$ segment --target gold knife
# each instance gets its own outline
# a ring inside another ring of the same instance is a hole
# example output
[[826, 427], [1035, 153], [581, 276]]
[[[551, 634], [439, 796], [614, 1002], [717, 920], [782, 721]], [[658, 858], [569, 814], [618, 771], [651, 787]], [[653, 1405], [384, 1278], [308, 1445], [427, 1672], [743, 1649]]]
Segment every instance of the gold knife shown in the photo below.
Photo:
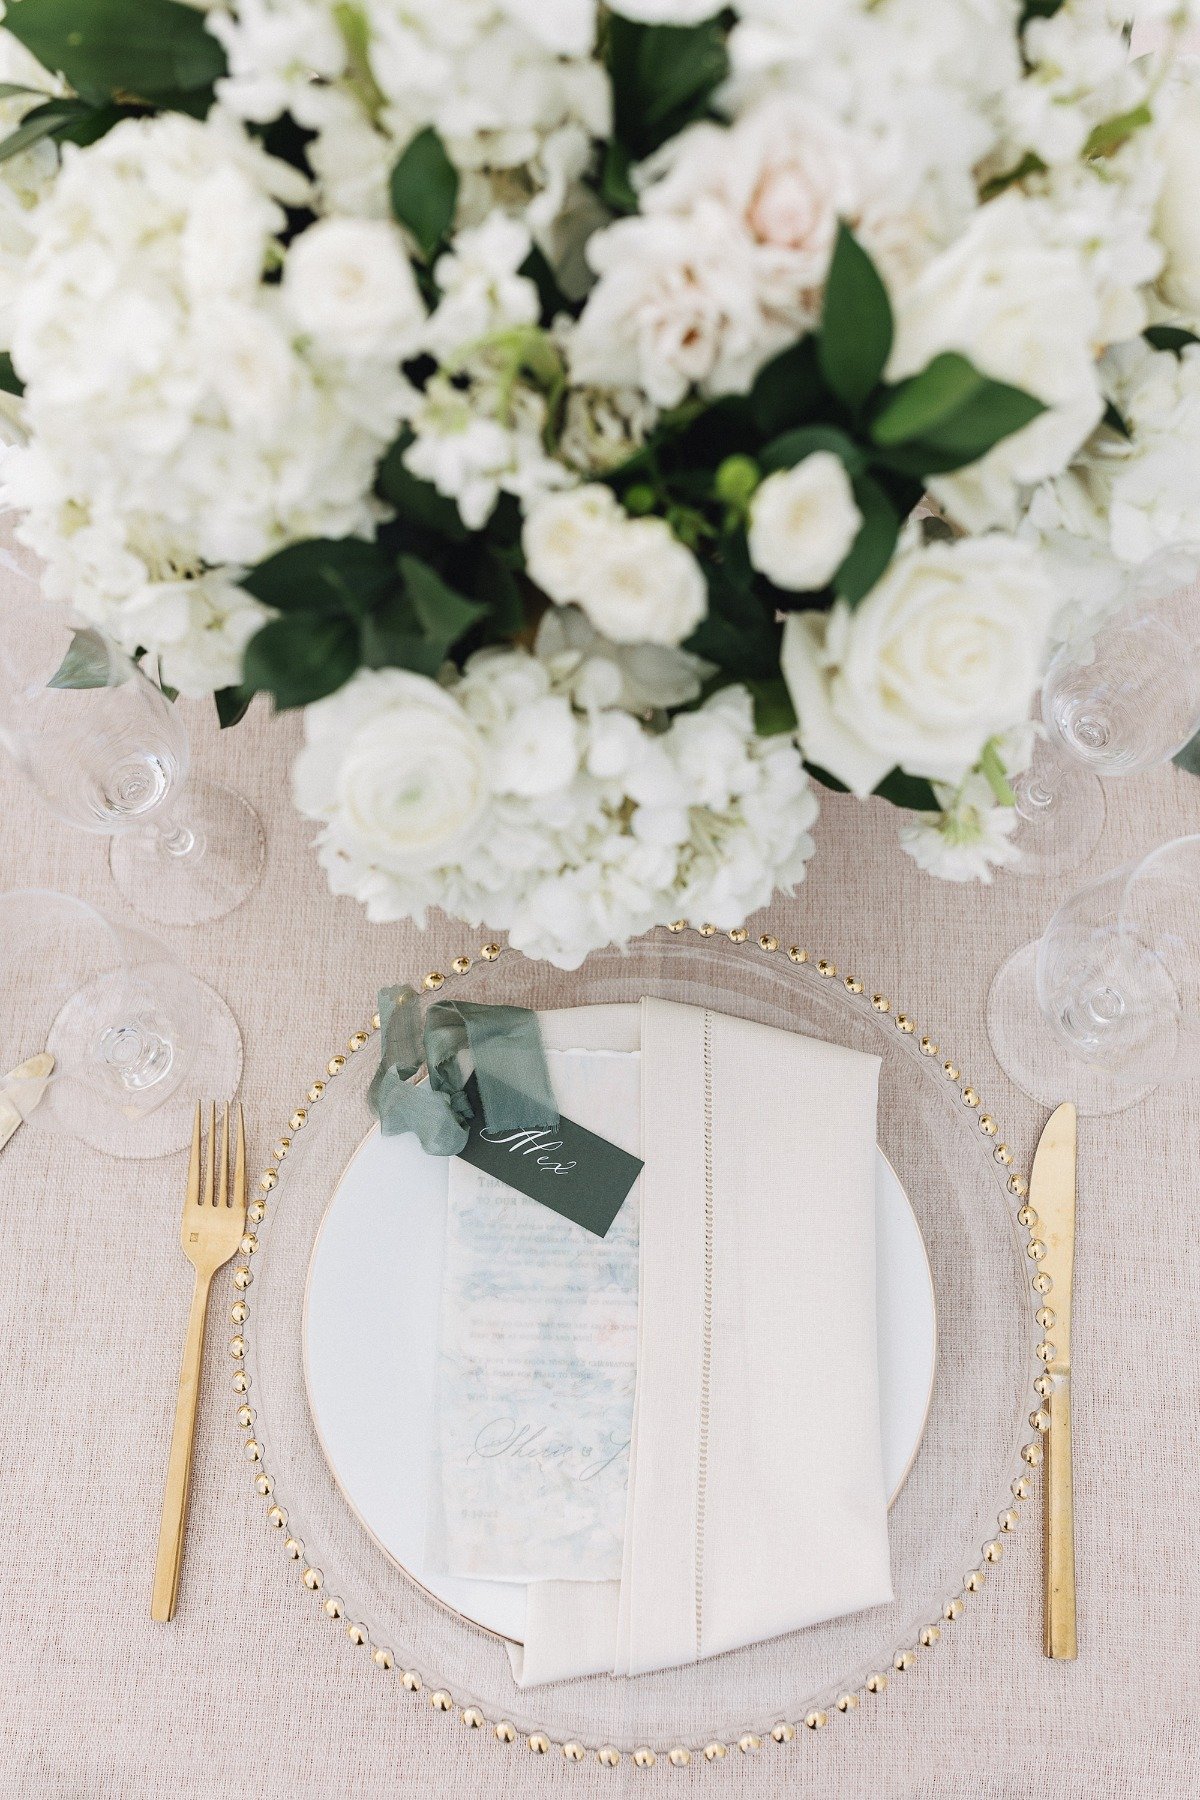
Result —
[[1076, 1197], [1076, 1107], [1068, 1101], [1055, 1110], [1042, 1132], [1031, 1171], [1029, 1202], [1037, 1216], [1036, 1234], [1046, 1246], [1040, 1266], [1052, 1282], [1038, 1320], [1044, 1332], [1039, 1350], [1051, 1387], [1044, 1400], [1051, 1421], [1046, 1437], [1044, 1496], [1044, 1652], [1050, 1659], [1071, 1660], [1078, 1656], [1077, 1639], [1071, 1430], [1071, 1319]]

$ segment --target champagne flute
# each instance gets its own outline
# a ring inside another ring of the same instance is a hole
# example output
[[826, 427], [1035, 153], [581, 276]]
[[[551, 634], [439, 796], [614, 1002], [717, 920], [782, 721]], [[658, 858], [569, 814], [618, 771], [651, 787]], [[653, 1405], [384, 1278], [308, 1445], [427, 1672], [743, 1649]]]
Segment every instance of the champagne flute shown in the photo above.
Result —
[[1084, 1114], [1122, 1111], [1162, 1083], [1194, 1080], [1200, 1077], [1200, 834], [1178, 838], [1086, 885], [1056, 910], [1042, 938], [1017, 950], [997, 972], [988, 998], [989, 1039], [1003, 1068], [1024, 1092], [1049, 1107], [1070, 1096]]
[[228, 1099], [236, 1092], [242, 1065], [241, 1035], [229, 1009], [216, 993], [185, 970], [164, 946], [139, 928], [114, 923], [83, 901], [54, 891], [30, 889], [0, 894], [0, 990], [5, 996], [0, 1022], [0, 1071], [10, 1069], [42, 1051], [49, 1051], [55, 1062], [46, 1095], [29, 1115], [29, 1129], [70, 1135], [106, 1153], [129, 1159], [171, 1154], [189, 1143], [196, 1098]]
[[1013, 840], [1022, 852], [1021, 873], [1052, 874], [1080, 865], [1099, 840], [1105, 813], [1104, 792], [1097, 778], [1116, 779], [1169, 761], [1200, 730], [1200, 600], [1194, 584], [1200, 549], [1180, 545], [1156, 554], [1126, 579], [1121, 611], [1082, 642], [1063, 646], [1048, 668], [1041, 695], [1041, 717], [1045, 734], [1037, 746], [1030, 767], [1015, 779], [1016, 809], [1022, 821]]
[[221, 917], [239, 905], [257, 884], [265, 858], [262, 824], [246, 800], [218, 784], [187, 783], [189, 749], [181, 713], [139, 665], [95, 631], [77, 632], [67, 612], [41, 599], [9, 593], [0, 598], [0, 742], [52, 812], [74, 827], [110, 835], [110, 867], [114, 881], [133, 910], [161, 924], [194, 924]]

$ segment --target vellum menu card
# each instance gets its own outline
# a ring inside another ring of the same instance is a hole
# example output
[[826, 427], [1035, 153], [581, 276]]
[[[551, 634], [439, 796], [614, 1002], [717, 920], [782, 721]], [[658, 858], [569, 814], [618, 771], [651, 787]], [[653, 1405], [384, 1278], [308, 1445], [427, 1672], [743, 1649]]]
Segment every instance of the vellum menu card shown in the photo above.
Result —
[[[603, 1239], [457, 1156], [448, 1164], [448, 1202], [439, 1340], [437, 1419], [439, 1438], [427, 1547], [430, 1564], [444, 1574], [519, 1582], [554, 1580], [615, 1581], [620, 1578], [637, 1355], [639, 1182], [634, 1184]], [[612, 1050], [547, 1050], [547, 1060], [560, 1112], [636, 1155], [639, 1142], [640, 1056]]]

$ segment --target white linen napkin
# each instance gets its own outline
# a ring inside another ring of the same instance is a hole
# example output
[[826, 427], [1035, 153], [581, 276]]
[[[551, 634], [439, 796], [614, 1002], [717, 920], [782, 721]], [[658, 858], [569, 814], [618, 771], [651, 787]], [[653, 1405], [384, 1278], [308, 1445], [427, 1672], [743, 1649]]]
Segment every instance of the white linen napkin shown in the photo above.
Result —
[[638, 1364], [621, 1580], [531, 1582], [524, 1645], [510, 1651], [515, 1679], [524, 1686], [603, 1671], [624, 1676], [675, 1666], [892, 1599], [880, 1444], [875, 1327], [874, 1148], [879, 1058], [714, 1012], [646, 998], [638, 1007], [583, 1008], [542, 1016], [546, 1046], [641, 1050], [642, 1154]]

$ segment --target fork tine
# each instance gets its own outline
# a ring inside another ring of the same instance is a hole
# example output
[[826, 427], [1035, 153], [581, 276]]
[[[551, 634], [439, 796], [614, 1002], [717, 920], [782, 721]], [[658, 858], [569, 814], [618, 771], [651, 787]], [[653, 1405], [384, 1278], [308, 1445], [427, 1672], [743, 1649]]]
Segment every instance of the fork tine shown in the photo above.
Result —
[[229, 1106], [227, 1101], [223, 1109], [217, 1205], [222, 1208], [227, 1208], [229, 1204]]
[[201, 1138], [201, 1103], [197, 1100], [195, 1110], [189, 1164], [187, 1190], [187, 1202], [190, 1206], [199, 1204], [201, 1191], [200, 1166]]
[[214, 1205], [214, 1187], [216, 1136], [216, 1114], [215, 1103], [210, 1103], [209, 1127], [205, 1161], [204, 1204], [210, 1207]]
[[247, 1200], [246, 1175], [246, 1152], [244, 1110], [239, 1102], [235, 1164], [233, 1204], [244, 1212]]

